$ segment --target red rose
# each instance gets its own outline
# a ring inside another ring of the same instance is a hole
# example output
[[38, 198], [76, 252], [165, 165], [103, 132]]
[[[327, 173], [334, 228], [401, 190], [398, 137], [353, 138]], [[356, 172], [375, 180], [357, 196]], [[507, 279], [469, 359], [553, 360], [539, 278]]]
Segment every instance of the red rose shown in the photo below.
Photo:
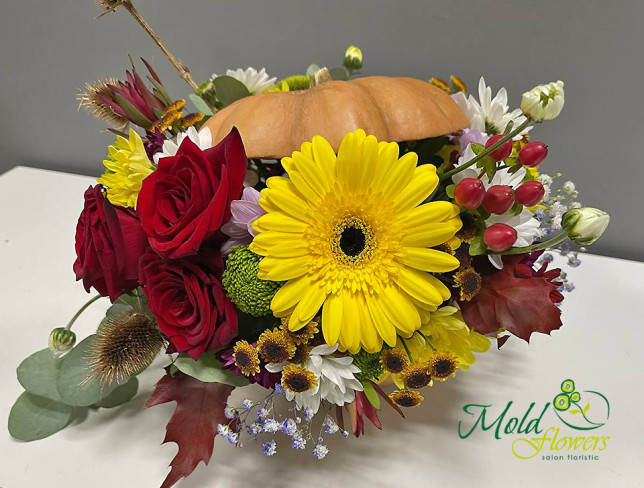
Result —
[[83, 280], [84, 287], [88, 292], [92, 286], [103, 296], [109, 296], [112, 301], [125, 292], [135, 289], [138, 285], [138, 260], [147, 247], [147, 238], [135, 213], [126, 208], [114, 206], [104, 197], [101, 186], [88, 187], [84, 195], [85, 203], [77, 224], [75, 240], [75, 246], [77, 257], [73, 267], [77, 280]]
[[161, 331], [167, 336], [176, 351], [188, 353], [195, 361], [204, 352], [226, 346], [237, 334], [237, 317], [234, 305], [226, 295], [219, 279], [222, 271], [221, 259], [213, 249], [213, 253], [203, 253], [214, 257], [214, 263], [199, 262], [195, 259], [171, 260], [164, 260], [152, 251], [147, 252], [141, 259], [140, 264], [141, 283], [148, 299], [148, 306], [154, 315]]
[[175, 156], [163, 158], [159, 161], [157, 170], [144, 180], [138, 199], [138, 207], [143, 227], [148, 236], [150, 244], [157, 253], [168, 259], [176, 259], [196, 254], [203, 243], [217, 232], [221, 225], [230, 218], [230, 202], [240, 197], [247, 168], [247, 160], [242, 142], [237, 129], [233, 128], [230, 134], [215, 147], [201, 151], [189, 138], [185, 138]]

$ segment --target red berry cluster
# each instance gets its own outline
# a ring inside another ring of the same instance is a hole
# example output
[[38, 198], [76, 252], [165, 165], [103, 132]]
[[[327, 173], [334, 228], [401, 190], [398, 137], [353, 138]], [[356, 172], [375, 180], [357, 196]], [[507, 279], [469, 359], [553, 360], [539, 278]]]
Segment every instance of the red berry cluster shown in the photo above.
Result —
[[[544, 197], [545, 189], [539, 181], [528, 181], [523, 183], [515, 190], [505, 185], [494, 185], [486, 190], [482, 181], [477, 178], [465, 178], [454, 187], [454, 198], [458, 204], [468, 209], [477, 209], [482, 205], [485, 211], [491, 214], [504, 214], [512, 208], [515, 203], [529, 207], [537, 204]], [[505, 224], [497, 223], [487, 228], [484, 234], [484, 242], [493, 251], [498, 252], [507, 250], [516, 242], [517, 234], [515, 229]], [[529, 167], [536, 167], [545, 159], [548, 153], [547, 146], [542, 142], [528, 142], [518, 153], [520, 163]], [[498, 148], [489, 153], [490, 157], [496, 161], [502, 161], [508, 158], [512, 152], [512, 141], [508, 140]], [[486, 149], [488, 149], [503, 139], [504, 135], [491, 136], [485, 144]]]

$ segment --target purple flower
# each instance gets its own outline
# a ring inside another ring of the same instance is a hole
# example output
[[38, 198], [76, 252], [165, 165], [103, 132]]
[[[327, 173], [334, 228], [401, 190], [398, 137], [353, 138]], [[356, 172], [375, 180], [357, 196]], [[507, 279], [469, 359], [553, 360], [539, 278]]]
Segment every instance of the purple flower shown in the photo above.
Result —
[[152, 162], [154, 154], [158, 153], [163, 151], [163, 144], [166, 139], [164, 135], [156, 129], [154, 131], [146, 130], [146, 139], [144, 142], [144, 146], [148, 157]]
[[471, 129], [465, 128], [463, 132], [458, 141], [460, 153], [463, 154], [465, 150], [470, 143], [478, 143], [483, 144], [487, 141], [488, 137], [483, 135], [481, 132], [475, 129]]
[[276, 442], [273, 440], [270, 441], [262, 444], [263, 449], [263, 453], [268, 456], [273, 456], [276, 452]]
[[[276, 383], [279, 383], [281, 379], [281, 373], [272, 373], [266, 370], [264, 361], [260, 361], [260, 372], [248, 378], [250, 383], [256, 383], [268, 389], [273, 389]], [[220, 351], [217, 355], [222, 363], [222, 369], [231, 369], [236, 376], [242, 376], [241, 370], [235, 366], [235, 362], [233, 356], [233, 348], [229, 347]], [[256, 346], [255, 342], [252, 346]]]
[[322, 459], [328, 454], [329, 450], [325, 445], [321, 444], [317, 444], [313, 450], [313, 453], [316, 458], [320, 460]]
[[252, 223], [258, 218], [266, 213], [259, 204], [260, 193], [252, 187], [247, 187], [243, 191], [241, 200], [233, 200], [230, 207], [232, 217], [229, 221], [220, 228], [224, 234], [230, 237], [222, 246], [221, 251], [223, 255], [227, 255], [233, 246], [249, 245], [257, 233], [252, 227]]

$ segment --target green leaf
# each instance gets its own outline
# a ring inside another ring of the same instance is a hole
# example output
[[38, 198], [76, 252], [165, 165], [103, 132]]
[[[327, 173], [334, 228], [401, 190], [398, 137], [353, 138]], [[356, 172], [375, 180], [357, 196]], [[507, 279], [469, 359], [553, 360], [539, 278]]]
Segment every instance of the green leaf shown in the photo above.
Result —
[[364, 393], [367, 398], [373, 407], [380, 410], [380, 399], [376, 391], [373, 386], [373, 385], [370, 381], [362, 382], [363, 388]]
[[454, 198], [454, 193], [455, 185], [453, 184], [446, 186], [445, 191], [446, 193], [449, 198]]
[[587, 404], [584, 408], [583, 413], [584, 411], [584, 414], [588, 412], [586, 411], [588, 411], [590, 407], [590, 403], [588, 401]]
[[14, 404], [9, 414], [8, 429], [12, 437], [25, 441], [31, 441], [45, 438], [64, 428], [68, 423], [72, 415], [73, 407], [50, 399], [24, 392]]
[[106, 385], [102, 389], [98, 378], [92, 378], [86, 381], [91, 371], [86, 358], [88, 349], [96, 336], [92, 335], [82, 341], [65, 356], [62, 358], [57, 378], [57, 389], [61, 399], [64, 403], [74, 406], [89, 406], [100, 402], [101, 398], [107, 396], [118, 384]]
[[573, 410], [569, 410], [569, 413], [574, 414], [582, 413], [581, 410], [575, 409]]
[[321, 69], [319, 65], [312, 63], [314, 64], [309, 65], [309, 66], [307, 69], [305, 74], [308, 76], [315, 72], [320, 70]]
[[475, 154], [476, 155], [478, 156], [479, 155], [485, 150], [485, 146], [483, 144], [472, 142], [470, 145], [470, 146]]
[[509, 213], [511, 213], [516, 216], [517, 215], [518, 215], [523, 211], [524, 207], [519, 203], [515, 201], [515, 202], [511, 208], [510, 207]]
[[473, 256], [485, 254], [488, 248], [483, 239], [483, 235], [476, 235], [473, 239], [470, 245], [469, 252], [470, 255]]
[[225, 107], [240, 99], [251, 96], [251, 94], [243, 83], [229, 76], [219, 76], [213, 80], [215, 87], [216, 98], [221, 102], [223, 107]]
[[195, 94], [190, 94], [189, 97], [190, 100], [199, 112], [200, 112], [207, 116], [213, 115], [212, 111], [205, 101], [199, 96]]
[[492, 181], [496, 172], [496, 161], [495, 161], [488, 157], [482, 159], [485, 161], [485, 171], [489, 181]]
[[329, 70], [332, 80], [336, 80], [345, 81], [347, 80], [348, 76], [346, 69], [342, 67], [336, 67]]
[[135, 377], [131, 377], [129, 381], [117, 387], [108, 395], [101, 400], [97, 405], [98, 407], [111, 408], [119, 406], [131, 400], [136, 394], [138, 390], [138, 379]]
[[57, 377], [61, 359], [56, 358], [48, 348], [38, 351], [27, 358], [18, 366], [17, 373], [18, 380], [25, 390], [33, 394], [56, 401], [62, 401], [56, 387]]
[[174, 364], [178, 370], [201, 381], [209, 383], [214, 382], [221, 383], [233, 386], [244, 386], [250, 383], [244, 376], [236, 376], [232, 370], [222, 370], [222, 364], [215, 356], [215, 352], [209, 352], [201, 355], [197, 361], [186, 355], [181, 355], [175, 360]]

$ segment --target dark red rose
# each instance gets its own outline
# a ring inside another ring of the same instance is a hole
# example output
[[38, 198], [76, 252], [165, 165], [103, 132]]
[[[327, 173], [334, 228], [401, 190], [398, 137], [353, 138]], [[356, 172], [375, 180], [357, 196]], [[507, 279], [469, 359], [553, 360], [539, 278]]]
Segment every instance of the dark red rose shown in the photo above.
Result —
[[247, 168], [247, 161], [242, 141], [236, 128], [215, 147], [201, 151], [189, 138], [185, 138], [178, 150], [176, 156], [163, 158], [159, 162], [157, 170], [144, 180], [138, 199], [138, 207], [143, 227], [148, 236], [150, 244], [157, 253], [168, 259], [177, 259], [196, 254], [204, 242], [215, 234], [230, 217], [230, 202], [240, 197]]
[[140, 280], [148, 300], [148, 306], [154, 315], [162, 332], [169, 338], [172, 350], [189, 354], [196, 361], [202, 353], [228, 345], [237, 334], [237, 317], [234, 305], [226, 295], [220, 281], [222, 271], [220, 257], [215, 253], [204, 253], [215, 257], [209, 264], [196, 259], [168, 260], [163, 259], [150, 250], [140, 260]]
[[138, 260], [148, 246], [147, 239], [137, 215], [129, 209], [112, 205], [104, 196], [100, 185], [88, 188], [84, 195], [85, 203], [77, 224], [75, 240], [76, 260], [73, 267], [77, 280], [82, 280], [84, 287], [88, 292], [92, 286], [103, 296], [109, 296], [112, 302], [125, 292], [135, 289], [138, 285]]

